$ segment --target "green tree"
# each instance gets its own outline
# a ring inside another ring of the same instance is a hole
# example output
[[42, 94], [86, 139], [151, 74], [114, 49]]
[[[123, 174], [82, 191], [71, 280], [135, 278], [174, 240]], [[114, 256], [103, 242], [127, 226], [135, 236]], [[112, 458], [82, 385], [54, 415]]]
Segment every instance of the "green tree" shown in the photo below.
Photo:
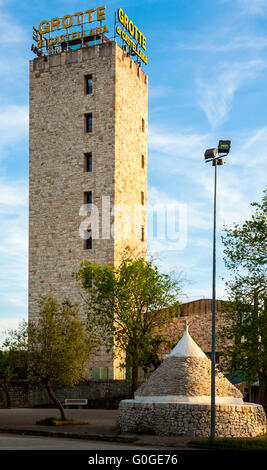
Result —
[[245, 221], [242, 225], [236, 224], [232, 227], [224, 227], [225, 234], [222, 238], [225, 247], [224, 252], [225, 256], [224, 260], [227, 268], [235, 271], [242, 270], [242, 273], [259, 283], [259, 285], [265, 284], [266, 278], [267, 243], [267, 189], [263, 192], [262, 203], [253, 202], [251, 205], [253, 212], [250, 220]]
[[77, 305], [73, 305], [67, 300], [59, 304], [56, 299], [50, 295], [42, 298], [40, 304], [40, 311], [36, 319], [28, 323], [28, 326], [24, 324], [22, 328], [11, 332], [10, 337], [7, 343], [14, 346], [22, 351], [27, 351], [28, 355], [29, 369], [29, 376], [31, 380], [42, 382], [55, 406], [59, 409], [62, 420], [66, 420], [65, 411], [60, 401], [55, 394], [55, 388], [66, 386], [73, 386], [78, 383], [84, 378], [85, 370], [85, 364], [89, 362], [90, 355], [95, 349], [97, 344], [94, 336], [89, 334], [80, 318]]
[[153, 334], [148, 342], [147, 340], [146, 350], [140, 350], [140, 364], [145, 373], [151, 372], [151, 368], [156, 369], [160, 365], [162, 361], [161, 356], [162, 352], [171, 351], [174, 347], [176, 345], [177, 341], [172, 338], [163, 337], [159, 334]]
[[239, 225], [235, 224], [233, 228], [225, 227], [225, 234], [222, 239], [225, 246], [225, 263], [232, 275], [230, 280], [227, 284], [229, 303], [223, 303], [222, 307], [225, 311], [225, 324], [220, 333], [220, 343], [225, 339], [224, 358], [230, 370], [239, 369], [244, 371], [251, 382], [259, 379], [261, 403], [267, 408], [267, 314], [266, 309], [267, 303], [266, 280], [267, 236], [267, 191], [265, 189], [261, 204], [255, 202], [251, 204], [253, 211], [250, 219]]
[[11, 406], [11, 402], [10, 387], [13, 380], [19, 379], [27, 377], [27, 355], [25, 352], [18, 350], [13, 346], [7, 344], [7, 341], [5, 341], [2, 346], [2, 350], [0, 352], [0, 387], [3, 391], [5, 393], [7, 406], [9, 409]]
[[92, 330], [106, 346], [107, 350], [114, 350], [122, 356], [121, 367], [126, 365], [131, 368], [132, 392], [136, 391], [138, 384], [138, 366], [147, 365], [147, 360], [155, 348], [155, 335], [160, 336], [160, 328], [168, 323], [172, 313], [161, 312], [164, 307], [178, 307], [178, 296], [180, 292], [180, 284], [173, 276], [160, 273], [151, 261], [147, 261], [143, 258], [133, 258], [127, 250], [119, 267], [111, 266], [102, 266], [88, 261], [82, 262], [78, 272], [74, 275], [85, 291], [84, 297], [87, 307], [88, 322]]
[[11, 382], [16, 379], [26, 377], [27, 370], [25, 363], [24, 374], [22, 372], [22, 368], [20, 365], [21, 359], [20, 361], [19, 353], [12, 351], [6, 350], [2, 350], [0, 353], [0, 387], [3, 391], [6, 397], [6, 403], [8, 408], [12, 407], [11, 406], [11, 399], [10, 390]]
[[5, 393], [7, 406], [9, 408], [11, 407], [10, 388], [10, 383], [13, 377], [13, 366], [10, 355], [9, 351], [0, 351], [0, 387], [3, 391]]

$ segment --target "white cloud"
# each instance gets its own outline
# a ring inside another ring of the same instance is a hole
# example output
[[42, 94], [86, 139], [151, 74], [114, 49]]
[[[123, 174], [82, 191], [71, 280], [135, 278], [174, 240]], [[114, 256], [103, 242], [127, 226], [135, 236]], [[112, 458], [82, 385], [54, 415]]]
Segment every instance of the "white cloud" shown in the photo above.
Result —
[[266, 15], [267, 13], [267, 0], [237, 0], [238, 3], [245, 13], [257, 15], [257, 14], [262, 15]]
[[199, 158], [199, 153], [201, 148], [205, 149], [205, 146], [208, 141], [208, 135], [203, 134], [191, 133], [175, 133], [165, 132], [158, 128], [149, 125], [149, 149], [165, 154], [172, 155], [181, 156], [189, 158]]
[[26, 206], [28, 198], [28, 189], [26, 184], [24, 180], [20, 181], [12, 182], [7, 183], [6, 181], [0, 181], [0, 211], [7, 207], [10, 214], [10, 208], [12, 211], [12, 206], [15, 210], [19, 206]]
[[[207, 256], [211, 256], [211, 242], [210, 240], [212, 232], [212, 208], [207, 209], [205, 205], [200, 203], [194, 197], [187, 203], [153, 187], [149, 187], [148, 194], [148, 204], [154, 207], [161, 205], [163, 208], [169, 205], [177, 206], [182, 205], [186, 206], [187, 217], [185, 221], [186, 227], [184, 232], [186, 239], [184, 244], [181, 248], [178, 243], [169, 241], [167, 237], [161, 239], [153, 236], [151, 228], [151, 212], [148, 212], [148, 253], [152, 254], [153, 258], [159, 269], [165, 272], [174, 272], [179, 273], [184, 281], [184, 288], [189, 295], [191, 295], [191, 284], [192, 278], [199, 287], [199, 293], [196, 297], [202, 297], [204, 290], [201, 284], [206, 285], [210, 272], [209, 263], [207, 267]], [[159, 221], [161, 226], [165, 227], [166, 221], [163, 214]], [[180, 231], [181, 224], [177, 227]], [[178, 235], [183, 237], [183, 233]]]
[[[17, 16], [12, 16], [7, 13], [4, 13], [1, 9], [0, 14], [0, 41], [1, 45], [0, 54], [0, 93], [1, 113], [5, 112], [4, 104], [9, 105], [12, 103], [16, 102], [16, 97], [23, 89], [23, 98], [25, 98], [25, 84], [27, 84], [28, 76], [28, 64], [27, 57], [29, 54], [29, 49], [25, 49], [25, 44], [30, 44], [31, 39], [29, 30], [24, 29], [18, 22]], [[3, 129], [1, 129], [1, 141], [5, 135]], [[16, 112], [15, 105], [12, 110]], [[2, 146], [0, 142], [0, 149]], [[28, 54], [25, 52], [28, 50]], [[15, 115], [13, 117], [15, 121]]]
[[[15, 19], [7, 14], [0, 11], [0, 43], [9, 46], [20, 44], [24, 44], [28, 38], [28, 36], [25, 31], [21, 26], [17, 24]], [[1, 7], [4, 4], [0, 4]]]
[[0, 317], [0, 347], [1, 349], [1, 345], [4, 341], [8, 335], [8, 331], [11, 330], [17, 329], [20, 325], [23, 320], [25, 320], [25, 317], [21, 316], [22, 317], [15, 316], [17, 317], [8, 316], [10, 317]]
[[9, 309], [13, 306], [21, 308], [22, 312], [26, 312], [27, 302], [27, 298], [28, 248], [28, 189], [26, 181], [0, 181], [0, 223], [1, 227], [0, 236], [0, 294], [3, 305], [9, 305]]
[[170, 93], [170, 91], [168, 87], [167, 86], [159, 85], [149, 85], [149, 91], [148, 89], [150, 99], [155, 99], [168, 96]]
[[6, 240], [7, 245], [1, 243], [1, 249], [5, 246], [10, 245], [16, 247], [16, 243], [13, 245], [14, 240], [18, 240], [18, 248], [21, 249], [21, 243], [19, 238], [16, 238], [19, 231], [20, 226], [18, 226], [18, 231], [14, 230], [14, 227], [16, 223], [16, 219], [23, 220], [25, 225], [27, 221], [28, 193], [28, 185], [25, 180], [11, 181], [11, 182], [0, 180], [0, 210], [1, 224], [0, 239], [1, 241]]
[[[249, 49], [259, 51], [267, 48], [267, 39], [265, 36], [249, 35], [235, 35], [231, 32], [227, 32], [224, 36], [220, 36], [217, 38], [208, 39], [201, 36], [195, 38], [194, 42], [187, 41], [186, 43], [179, 43], [177, 46], [178, 49], [193, 51], [215, 52], [219, 53], [224, 52], [232, 52], [240, 50], [245, 51]], [[227, 37], [230, 35], [230, 39]]]
[[[27, 287], [28, 259], [27, 255], [28, 247], [28, 183], [24, 180], [9, 180], [5, 178], [0, 178], [0, 293], [1, 301], [0, 324], [0, 334], [3, 338], [3, 329], [17, 327], [19, 318], [27, 317]], [[25, 93], [25, 87], [28, 77], [28, 65], [25, 53], [25, 46], [30, 40], [30, 31], [21, 26], [17, 16], [6, 13], [9, 2], [0, 0], [0, 7], [4, 7], [0, 12], [0, 40], [1, 44], [0, 59], [0, 127], [1, 131], [0, 148], [0, 160], [9, 155], [11, 159], [5, 161], [6, 168], [8, 174], [17, 158], [24, 157], [21, 144], [25, 142], [28, 136], [28, 107], [19, 103], [24, 103]]]
[[257, 78], [261, 72], [267, 68], [267, 62], [262, 60], [253, 60], [243, 63], [239, 62], [224, 64], [209, 71], [208, 75], [198, 77], [196, 81], [198, 97], [198, 103], [206, 115], [209, 122], [214, 129], [225, 121], [230, 110], [231, 110], [233, 98], [236, 91], [247, 82]]
[[[211, 286], [209, 287], [207, 282], [205, 282], [205, 285], [200, 283], [199, 284], [198, 286], [192, 285], [194, 286], [188, 285], [186, 288], [186, 293], [183, 293], [185, 294], [181, 296], [181, 301], [184, 302], [188, 302], [200, 299], [211, 299], [212, 297], [212, 293]], [[227, 295], [224, 283], [218, 283], [217, 281], [216, 294], [216, 298], [221, 300], [225, 300], [227, 299]]]
[[0, 121], [1, 135], [0, 148], [3, 149], [9, 144], [20, 141], [20, 140], [28, 137], [28, 125], [29, 120], [28, 115], [28, 110], [27, 106], [9, 105], [0, 108]]
[[230, 4], [231, 7], [235, 6], [232, 4], [235, 4], [238, 8], [238, 12], [240, 16], [240, 14], [255, 15], [264, 15], [264, 17], [267, 13], [267, 0], [220, 0], [220, 3], [225, 4]]
[[[187, 204], [188, 210], [188, 227], [203, 230], [209, 230], [211, 226], [211, 212], [213, 197], [213, 187], [214, 181], [213, 170], [210, 164], [205, 164], [203, 157], [204, 150], [215, 145], [218, 140], [215, 134], [204, 135], [193, 133], [166, 133], [159, 128], [151, 127], [149, 141], [151, 167], [155, 172], [159, 168], [163, 168], [165, 174], [176, 175], [178, 195], [183, 191], [183, 200], [178, 200], [170, 195], [167, 188], [162, 192], [152, 186], [149, 191], [149, 202], [156, 204], [161, 202], [165, 204], [180, 203]], [[235, 133], [232, 144], [232, 148], [225, 166], [218, 168], [218, 227], [222, 228], [224, 224], [243, 223], [251, 214], [250, 202], [260, 199], [262, 191], [266, 183], [266, 175], [264, 164], [267, 157], [267, 125], [244, 136], [244, 132]]]
[[[228, 161], [226, 167], [218, 167], [218, 178], [217, 201], [217, 223], [218, 229], [222, 229], [223, 225], [231, 225], [234, 223], [242, 223], [250, 216], [250, 198], [251, 194], [248, 194], [246, 188], [250, 183], [240, 177], [238, 169], [231, 169], [231, 161]], [[210, 203], [212, 203], [214, 190], [214, 182], [213, 171], [211, 175], [211, 168], [209, 168], [210, 172], [205, 175], [201, 174], [199, 176], [198, 182], [202, 185], [203, 195], [209, 195]], [[211, 210], [212, 206], [208, 209]]]
[[[1, 74], [0, 78], [2, 83], [11, 84], [16, 83], [16, 89], [13, 88], [14, 92], [18, 87], [18, 85], [24, 86], [25, 83], [27, 83], [28, 63], [21, 55], [16, 52], [0, 55], [0, 74]], [[19, 80], [22, 83], [18, 83]]]
[[267, 157], [267, 126], [262, 128], [255, 131], [249, 135], [247, 139], [243, 144], [235, 157], [235, 161], [242, 161], [246, 166], [251, 167], [251, 166], [259, 168], [259, 176], [262, 175], [263, 177], [265, 172], [262, 172], [262, 165], [266, 163]]
[[[149, 141], [149, 147], [151, 151], [156, 151], [156, 155], [153, 155], [153, 165], [157, 168], [162, 168], [171, 174], [176, 174], [178, 187], [185, 184], [189, 187], [182, 201], [169, 195], [168, 191], [161, 191], [153, 187], [148, 190], [148, 202], [154, 205], [162, 204], [166, 206], [170, 204], [187, 204], [188, 230], [210, 230], [212, 226], [212, 209], [214, 177], [212, 167], [204, 162], [203, 155], [205, 149], [217, 144], [215, 135], [165, 133], [151, 127]], [[224, 224], [240, 223], [249, 215], [249, 204], [254, 188], [250, 181], [249, 169], [248, 172], [242, 163], [242, 172], [240, 176], [240, 164], [243, 160], [234, 152], [229, 157], [226, 167], [220, 167], [218, 171], [218, 227], [222, 228]], [[249, 146], [246, 139], [243, 145]], [[250, 185], [250, 194], [246, 189]], [[242, 146], [239, 152], [244, 153]], [[263, 172], [258, 168], [259, 175]], [[254, 138], [250, 136], [249, 141]], [[259, 148], [262, 147], [259, 141]]]
[[162, 191], [154, 187], [148, 187], [148, 204], [152, 206], [152, 208], [161, 207], [165, 207], [165, 208], [178, 206], [178, 208], [181, 206], [186, 206], [187, 216], [187, 220], [188, 228], [207, 229], [211, 228], [211, 220], [210, 216], [205, 209], [204, 204], [193, 200], [189, 203], [184, 200], [178, 200]]
[[[229, 168], [221, 171], [219, 167], [218, 176], [217, 205], [217, 226], [219, 231], [225, 225], [231, 225], [234, 223], [243, 223], [245, 219], [249, 217], [250, 213], [250, 199], [243, 186], [243, 181], [238, 181], [236, 173]], [[211, 233], [213, 222], [213, 206], [214, 184], [214, 178], [212, 168], [209, 168], [209, 173], [205, 174], [192, 175], [192, 179], [197, 178], [198, 189], [197, 193], [193, 193], [189, 201], [182, 201], [187, 207], [188, 215], [187, 219], [188, 227], [188, 232], [194, 230], [195, 233], [199, 233], [198, 243], [207, 246], [205, 237]], [[164, 193], [159, 193], [159, 201], [161, 198], [164, 202]]]

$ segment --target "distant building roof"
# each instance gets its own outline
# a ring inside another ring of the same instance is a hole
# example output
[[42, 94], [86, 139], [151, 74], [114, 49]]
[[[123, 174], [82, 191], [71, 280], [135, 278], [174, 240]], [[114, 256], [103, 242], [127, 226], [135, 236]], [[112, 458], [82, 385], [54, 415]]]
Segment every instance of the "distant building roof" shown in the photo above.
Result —
[[[197, 299], [199, 300], [195, 300], [187, 302], [182, 303], [180, 306], [173, 308], [166, 308], [162, 309], [162, 312], [171, 313], [174, 317], [182, 316], [180, 317], [187, 316], [197, 314], [211, 314], [212, 310], [212, 299]], [[221, 307], [221, 300], [216, 300], [216, 308], [218, 311]]]

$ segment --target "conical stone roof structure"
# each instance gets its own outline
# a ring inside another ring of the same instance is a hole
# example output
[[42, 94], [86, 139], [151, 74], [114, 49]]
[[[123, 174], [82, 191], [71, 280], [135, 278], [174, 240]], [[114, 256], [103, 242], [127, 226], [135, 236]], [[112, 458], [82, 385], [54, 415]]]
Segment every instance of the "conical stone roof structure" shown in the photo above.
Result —
[[[148, 380], [139, 387], [135, 394], [135, 402], [160, 403], [167, 402], [205, 404], [210, 403], [211, 380], [211, 361], [193, 340], [188, 331], [186, 326], [184, 335], [169, 355], [155, 371], [151, 375]], [[217, 404], [243, 404], [242, 395], [240, 391], [228, 381], [224, 375], [220, 372], [216, 371], [215, 385], [216, 401]]]
[[[122, 432], [147, 432], [159, 435], [181, 435], [206, 437], [210, 435], [210, 422], [211, 400], [210, 394], [211, 384], [211, 362], [204, 353], [193, 340], [186, 328], [182, 338], [170, 354], [137, 391], [133, 400], [121, 400], [117, 417], [117, 424]], [[262, 406], [254, 403], [243, 403], [242, 396], [238, 389], [231, 384], [218, 370], [216, 376], [216, 397], [215, 401], [216, 411], [216, 420], [215, 433], [216, 437], [252, 437], [266, 433], [266, 416]]]

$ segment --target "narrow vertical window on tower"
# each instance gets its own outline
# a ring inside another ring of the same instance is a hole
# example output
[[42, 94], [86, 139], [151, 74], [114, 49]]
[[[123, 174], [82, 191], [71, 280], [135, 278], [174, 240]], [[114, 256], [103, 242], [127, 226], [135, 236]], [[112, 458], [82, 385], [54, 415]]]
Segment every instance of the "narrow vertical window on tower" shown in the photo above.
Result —
[[87, 172], [92, 172], [92, 153], [88, 153], [84, 155], [84, 171]]
[[141, 241], [144, 242], [144, 226], [141, 226]]
[[144, 170], [145, 166], [145, 158], [143, 154], [141, 157], [141, 166]]
[[141, 191], [141, 205], [144, 205], [144, 193], [145, 192]]
[[84, 204], [88, 204], [91, 205], [92, 203], [92, 191], [86, 191], [88, 192], [84, 192]]
[[[85, 231], [84, 248], [85, 249], [92, 249], [92, 232], [91, 228], [89, 228]], [[88, 205], [86, 209], [89, 211], [93, 208], [91, 208], [92, 202], [92, 191], [86, 191], [88, 192], [84, 192], [84, 204]]]
[[93, 79], [91, 74], [86, 76], [85, 77], [85, 88], [86, 94], [92, 94], [93, 92]]
[[92, 249], [92, 230], [90, 229], [89, 228], [86, 232], [86, 239], [84, 240], [85, 244], [84, 242], [84, 248], [88, 250], [88, 249]]
[[93, 120], [92, 113], [90, 113], [85, 115], [85, 131], [88, 133], [92, 133], [93, 127]]
[[145, 132], [145, 121], [142, 117], [142, 132]]

